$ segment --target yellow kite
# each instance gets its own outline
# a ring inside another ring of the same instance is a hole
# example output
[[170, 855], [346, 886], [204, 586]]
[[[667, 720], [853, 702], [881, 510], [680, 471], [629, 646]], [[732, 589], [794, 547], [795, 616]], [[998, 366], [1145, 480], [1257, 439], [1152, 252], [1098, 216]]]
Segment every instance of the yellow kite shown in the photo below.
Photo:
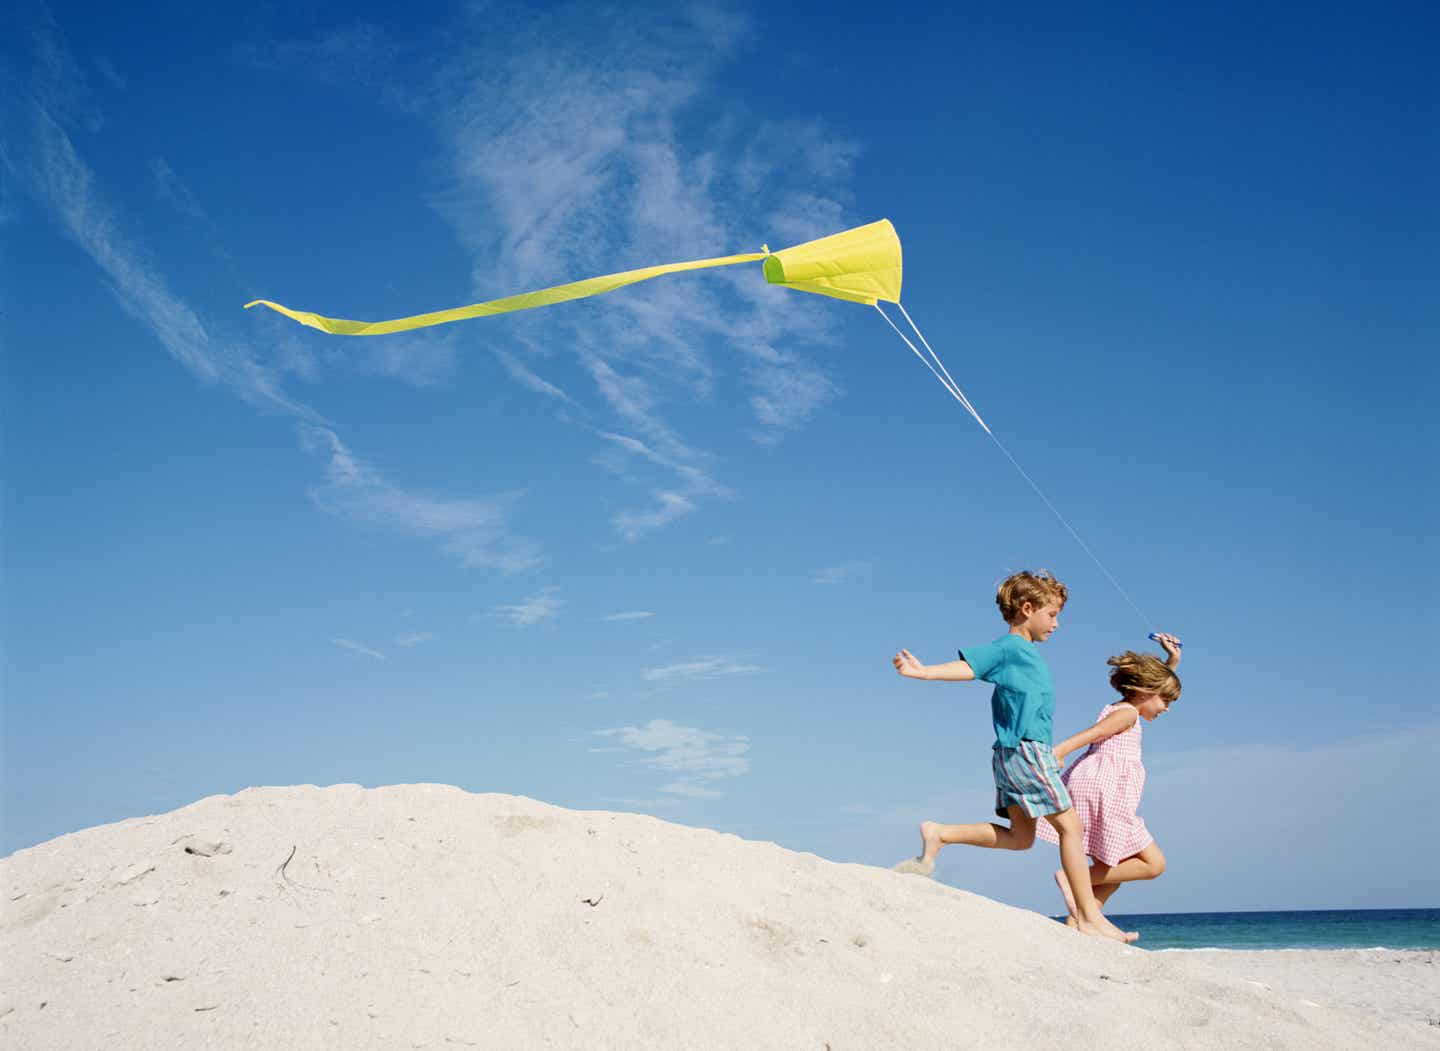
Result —
[[[988, 434], [990, 429], [951, 377], [900, 302], [903, 267], [900, 241], [890, 220], [885, 219], [772, 253], [765, 245], [760, 252], [661, 265], [606, 275], [466, 306], [386, 321], [370, 322], [326, 317], [312, 312], [294, 310], [269, 300], [254, 300], [245, 307], [266, 306], [302, 324], [334, 335], [357, 336], [385, 335], [464, 320], [538, 308], [611, 292], [622, 287], [672, 273], [763, 261], [763, 274], [769, 283], [875, 307], [907, 345]], [[878, 305], [881, 300], [895, 304], [931, 356], [927, 358]]]
[[[772, 253], [765, 246], [758, 252], [661, 265], [611, 274], [461, 307], [386, 321], [370, 322], [325, 317], [312, 312], [294, 310], [268, 300], [254, 300], [245, 307], [266, 306], [302, 324], [334, 335], [357, 336], [386, 335], [463, 320], [538, 308], [607, 293], [632, 284], [673, 273], [763, 261], [763, 275], [769, 283], [874, 307], [949, 393], [975, 419], [1142, 619], [1147, 619], [1114, 578], [995, 435], [969, 401], [901, 303], [902, 265], [901, 245], [892, 223], [885, 219]], [[880, 306], [880, 300], [895, 304], [927, 353], [928, 359]]]
[[671, 273], [763, 261], [763, 274], [769, 283], [873, 306], [879, 299], [898, 304], [902, 278], [901, 244], [891, 222], [882, 220], [773, 253], [767, 251], [662, 265], [611, 274], [467, 306], [386, 321], [368, 322], [325, 317], [308, 311], [297, 311], [267, 300], [254, 300], [245, 307], [266, 306], [300, 323], [331, 334], [353, 336], [385, 335], [457, 321], [542, 307], [610, 292], [625, 286]]

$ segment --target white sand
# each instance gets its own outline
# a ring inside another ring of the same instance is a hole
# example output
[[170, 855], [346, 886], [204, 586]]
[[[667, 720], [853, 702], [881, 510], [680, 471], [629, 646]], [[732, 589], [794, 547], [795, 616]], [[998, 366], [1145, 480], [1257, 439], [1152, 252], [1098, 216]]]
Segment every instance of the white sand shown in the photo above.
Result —
[[519, 797], [469, 794], [445, 785], [406, 785], [372, 790], [343, 786], [254, 789], [203, 800], [178, 811], [70, 834], [0, 861], [0, 1043], [13, 1048], [376, 1047], [796, 1048], [1117, 1047], [1440, 1047], [1440, 1027], [1426, 1024], [1424, 1004], [1440, 1010], [1435, 955], [1151, 953], [1077, 935], [1046, 918], [914, 877], [821, 858], [637, 815], [568, 811]]
[[1204, 974], [1226, 974], [1309, 1002], [1422, 1024], [1430, 1023], [1440, 1037], [1440, 951], [1355, 950], [1272, 950], [1268, 951], [1176, 950], [1163, 953], [1184, 958], [1182, 966]]

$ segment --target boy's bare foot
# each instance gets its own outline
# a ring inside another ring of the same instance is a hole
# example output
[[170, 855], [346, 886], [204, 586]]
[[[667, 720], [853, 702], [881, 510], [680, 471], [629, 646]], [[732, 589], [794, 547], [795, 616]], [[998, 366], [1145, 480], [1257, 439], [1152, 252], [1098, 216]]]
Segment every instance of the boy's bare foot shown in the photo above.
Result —
[[927, 877], [932, 875], [935, 867], [933, 861], [926, 861], [922, 858], [908, 858], [893, 866], [893, 870], [900, 873], [913, 874]]
[[939, 824], [932, 821], [923, 821], [920, 825], [920, 831], [922, 838], [923, 850], [920, 856], [921, 860], [927, 861], [933, 865], [934, 859], [943, 845], [939, 829]]
[[1071, 914], [1066, 917], [1065, 924], [1069, 929], [1078, 930], [1078, 920], [1074, 914]]
[[924, 820], [920, 825], [920, 831], [922, 838], [922, 854], [915, 858], [906, 859], [893, 867], [894, 871], [929, 876], [933, 874], [936, 856], [943, 843], [940, 837], [938, 823]]
[[1063, 897], [1069, 918], [1073, 920], [1077, 912], [1077, 907], [1068, 880], [1065, 875], [1063, 869], [1056, 869], [1053, 878]]

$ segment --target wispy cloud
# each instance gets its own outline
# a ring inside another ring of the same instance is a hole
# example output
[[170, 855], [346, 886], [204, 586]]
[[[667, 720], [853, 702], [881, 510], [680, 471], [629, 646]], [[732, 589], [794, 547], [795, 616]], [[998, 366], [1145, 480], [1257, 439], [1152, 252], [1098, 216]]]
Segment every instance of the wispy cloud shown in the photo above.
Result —
[[[856, 147], [813, 122], [706, 121], [713, 132], [698, 138], [686, 110], [700, 98], [712, 105], [715, 72], [736, 55], [752, 29], [745, 19], [702, 5], [663, 13], [645, 7], [597, 10], [571, 6], [504, 29], [513, 33], [506, 58], [496, 62], [487, 21], [485, 63], [458, 45], [442, 80], [455, 97], [437, 110], [436, 123], [451, 152], [453, 182], [434, 202], [474, 253], [474, 283], [477, 299], [634, 265], [756, 247], [763, 238], [797, 240], [832, 232], [849, 220], [844, 203]], [[666, 527], [733, 493], [711, 475], [713, 456], [691, 445], [673, 422], [689, 403], [713, 399], [718, 351], [739, 352], [742, 377], [751, 385], [749, 433], [764, 442], [802, 425], [839, 391], [803, 348], [832, 332], [834, 312], [766, 286], [749, 270], [677, 277], [549, 313], [543, 321], [546, 345], [570, 347], [608, 409], [638, 445], [611, 445], [610, 467], [618, 453], [632, 460], [622, 476], [647, 494], [644, 502], [612, 514], [611, 525], [627, 541]], [[558, 401], [572, 397], [507, 355], [502, 360], [517, 383]], [[542, 322], [524, 318], [516, 324], [522, 340]]]
[[[313, 379], [319, 370], [314, 358], [287, 330], [277, 337], [269, 360], [241, 341], [217, 335], [196, 309], [172, 291], [143, 244], [123, 230], [125, 224], [101, 194], [95, 173], [84, 163], [65, 125], [81, 118], [98, 125], [98, 118], [76, 101], [86, 94], [59, 30], [48, 13], [31, 25], [33, 70], [26, 95], [16, 103], [29, 119], [24, 126], [28, 139], [19, 149], [0, 148], [4, 164], [50, 208], [61, 227], [96, 263], [120, 306], [146, 326], [171, 356], [203, 381], [227, 385], [250, 403], [299, 418], [303, 448], [323, 458], [324, 481], [310, 492], [317, 507], [359, 522], [437, 539], [443, 551], [467, 567], [485, 567], [513, 573], [542, 563], [538, 543], [510, 534], [508, 519], [520, 493], [456, 499], [415, 495], [400, 488], [353, 454], [319, 413], [286, 394], [282, 378], [292, 373]], [[439, 381], [453, 366], [455, 336], [440, 333], [434, 337], [390, 342], [371, 350], [371, 370], [420, 385]], [[160, 193], [185, 215], [213, 229], [205, 209], [166, 160], [158, 157], [150, 170]], [[382, 47], [376, 36], [362, 34], [354, 39]], [[331, 55], [352, 54], [336, 43]]]
[[634, 621], [651, 618], [656, 614], [650, 611], [627, 611], [608, 614], [599, 618], [603, 622], [625, 622]]
[[33, 174], [66, 233], [85, 251], [106, 275], [116, 300], [124, 310], [145, 324], [172, 356], [203, 381], [219, 381], [229, 370], [233, 379], [243, 374], [231, 371], [196, 312], [170, 292], [163, 277], [143, 263], [143, 255], [121, 232], [116, 218], [97, 191], [93, 174], [80, 158], [69, 136], [49, 112], [41, 109], [34, 114], [39, 162]]
[[111, 87], [119, 91], [127, 90], [128, 83], [111, 62], [104, 58], [97, 58], [95, 62], [96, 67]]
[[[693, 106], [727, 107], [715, 90], [717, 70], [739, 57], [752, 28], [746, 19], [712, 7], [595, 9], [573, 6], [524, 18], [471, 12], [440, 54], [426, 40], [402, 40], [366, 22], [242, 55], [258, 65], [285, 65], [338, 85], [356, 85], [436, 124], [449, 174], [433, 202], [472, 253], [472, 282], [477, 299], [627, 266], [758, 246], [760, 239], [792, 241], [832, 231], [847, 215], [848, 183], [856, 147], [813, 121], [777, 124], [749, 119], [690, 120]], [[516, 341], [572, 353], [611, 418], [601, 459], [640, 494], [610, 513], [611, 528], [627, 542], [694, 516], [735, 492], [714, 475], [716, 456], [690, 442], [681, 429], [692, 405], [714, 399], [717, 373], [737, 370], [751, 391], [733, 404], [750, 419], [736, 427], [765, 442], [802, 425], [838, 392], [810, 351], [834, 332], [834, 306], [768, 287], [750, 269], [686, 275], [515, 321]], [[317, 377], [320, 362], [294, 335], [277, 336], [264, 354], [217, 331], [170, 286], [105, 202], [64, 128], [65, 114], [82, 112], [68, 83], [78, 76], [51, 22], [36, 99], [32, 148], [4, 154], [49, 203], [69, 235], [96, 261], [124, 308], [146, 324], [170, 354], [206, 381], [229, 384], [245, 399], [309, 422], [307, 446], [327, 456], [327, 481], [315, 490], [316, 503], [333, 513], [442, 538], [444, 549], [463, 564], [512, 571], [539, 563], [538, 545], [509, 535], [505, 521], [517, 493], [466, 501], [416, 497], [367, 468], [358, 474], [331, 470], [345, 458], [329, 422], [284, 391], [286, 376]], [[363, 368], [417, 386], [443, 382], [456, 368], [455, 333], [367, 346]], [[159, 191], [186, 215], [207, 223], [205, 208], [163, 157], [152, 168]], [[544, 378], [519, 356], [501, 352], [501, 362], [516, 383], [570, 408], [575, 394]], [[566, 420], [598, 433], [583, 412]], [[497, 61], [496, 35], [508, 44]]]
[[553, 620], [557, 617], [566, 604], [566, 600], [557, 597], [556, 593], [559, 589], [553, 585], [544, 588], [515, 604], [505, 604], [493, 606], [488, 612], [489, 617], [502, 620], [516, 626], [526, 627]]
[[363, 21], [354, 25], [330, 30], [310, 39], [281, 41], [264, 47], [242, 46], [235, 51], [241, 61], [262, 69], [302, 67], [308, 75], [323, 83], [341, 87], [362, 86], [376, 91], [392, 103], [408, 109], [414, 103], [412, 96], [400, 90], [393, 75], [398, 61], [405, 56], [406, 48], [395, 34]]
[[650, 491], [651, 505], [644, 509], [629, 509], [616, 512], [611, 519], [613, 526], [627, 540], [635, 540], [645, 533], [695, 512], [699, 501], [706, 498], [729, 499], [734, 495], [730, 488], [717, 482], [704, 470], [686, 459], [700, 459], [671, 435], [661, 435], [671, 451], [669, 455], [658, 452], [645, 443], [632, 437], [600, 430], [595, 432], [609, 444], [609, 457], [602, 457], [600, 462], [616, 473], [628, 474], [627, 462], [634, 457], [668, 469], [680, 485], [673, 488], [657, 488]]
[[315, 426], [301, 426], [300, 434], [304, 449], [324, 459], [325, 481], [311, 490], [312, 499], [323, 510], [367, 524], [438, 540], [442, 549], [467, 568], [482, 567], [513, 573], [536, 567], [544, 561], [537, 543], [509, 532], [509, 517], [521, 493], [505, 493], [481, 498], [440, 498], [411, 494], [390, 483], [378, 471], [355, 456], [332, 429]]
[[859, 562], [850, 562], [818, 569], [811, 573], [811, 583], [823, 585], [836, 585], [846, 583], [855, 576], [868, 570], [870, 563], [861, 561]]
[[401, 634], [395, 637], [394, 641], [396, 645], [406, 648], [410, 648], [433, 640], [435, 637], [432, 633], [424, 632], [414, 632]]
[[[472, 293], [478, 300], [631, 266], [803, 241], [864, 218], [849, 214], [851, 169], [859, 147], [813, 120], [766, 121], [729, 104], [716, 89], [720, 69], [742, 57], [755, 29], [747, 18], [705, 3], [674, 8], [655, 3], [600, 9], [577, 4], [511, 16], [492, 6], [469, 10], [460, 25], [446, 27], [443, 50], [428, 39], [405, 39], [364, 21], [243, 54], [259, 66], [285, 66], [335, 85], [355, 86], [435, 124], [449, 177], [430, 199], [472, 254]], [[602, 435], [607, 450], [595, 459], [640, 493], [609, 514], [612, 530], [627, 543], [691, 517], [734, 492], [714, 475], [714, 456], [686, 438], [681, 424], [694, 404], [713, 401], [720, 372], [736, 374], [750, 389], [721, 409], [737, 417], [732, 430], [769, 443], [802, 426], [839, 392], [811, 348], [830, 344], [837, 323], [835, 305], [769, 287], [751, 269], [678, 276], [605, 297], [516, 318], [508, 331], [537, 357], [564, 348], [589, 378], [602, 406], [559, 418], [594, 431], [591, 415], [609, 412], [608, 432], [627, 431], [633, 446]], [[410, 383], [432, 383], [447, 375], [453, 359], [444, 345], [425, 356], [387, 347], [373, 351], [371, 369]], [[567, 408], [578, 407], [576, 392], [544, 378], [522, 354], [497, 353], [514, 382]]]
[[[156, 157], [151, 162], [151, 171], [158, 195], [164, 202], [178, 211], [196, 231], [205, 248], [218, 258], [237, 286], [245, 284], [238, 277], [234, 260], [228, 251], [221, 231], [201, 203], [198, 197], [164, 157]], [[271, 359], [266, 372], [284, 373], [296, 370], [287, 367], [287, 354], [271, 352]]]
[[650, 493], [654, 503], [646, 510], [621, 511], [611, 518], [618, 532], [627, 540], [633, 540], [645, 533], [675, 521], [693, 512], [696, 508], [696, 503], [682, 493], [669, 490], [655, 490]]
[[338, 637], [331, 640], [333, 644], [349, 651], [376, 659], [383, 660], [387, 659], [384, 654], [345, 637]]
[[757, 391], [749, 400], [756, 419], [763, 426], [754, 436], [766, 445], [776, 442], [781, 432], [798, 428], [808, 421], [821, 407], [838, 393], [838, 387], [818, 367], [792, 354], [776, 355], [775, 360], [752, 366], [749, 371], [750, 378]]
[[744, 663], [729, 657], [720, 656], [716, 657], [702, 657], [689, 661], [671, 665], [643, 668], [639, 675], [643, 681], [669, 685], [685, 682], [759, 673], [765, 670], [762, 666]]
[[[722, 794], [710, 786], [716, 782], [746, 774], [749, 770], [749, 737], [728, 736], [678, 724], [662, 719], [655, 719], [642, 726], [630, 726], [593, 731], [596, 736], [613, 739], [624, 749], [647, 754], [631, 762], [678, 776], [657, 790], [674, 795], [697, 797], [716, 797]], [[614, 751], [613, 747], [594, 751]]]
[[363, 366], [369, 372], [401, 381], [416, 387], [426, 387], [438, 385], [452, 378], [457, 368], [459, 334], [452, 329], [433, 332], [421, 332], [405, 338], [380, 340], [367, 350]]
[[209, 224], [209, 217], [193, 193], [174, 171], [167, 160], [162, 157], [152, 159], [151, 168], [158, 191], [163, 199], [176, 208], [189, 218]]
[[47, 206], [66, 235], [97, 265], [118, 305], [147, 328], [172, 357], [205, 383], [224, 383], [250, 403], [318, 422], [318, 413], [285, 395], [278, 374], [242, 341], [216, 335], [195, 309], [172, 291], [164, 275], [148, 261], [150, 254], [132, 234], [100, 189], [94, 171], [85, 163], [66, 128], [76, 121], [95, 127], [99, 115], [76, 102], [87, 95], [77, 67], [69, 55], [59, 29], [46, 12], [27, 27], [31, 40], [32, 73], [20, 97], [10, 101], [18, 113], [8, 137], [19, 142], [0, 151], [6, 168]]
[[573, 406], [573, 401], [563, 390], [543, 379], [523, 364], [513, 355], [502, 350], [496, 350], [496, 355], [512, 379], [531, 390]]

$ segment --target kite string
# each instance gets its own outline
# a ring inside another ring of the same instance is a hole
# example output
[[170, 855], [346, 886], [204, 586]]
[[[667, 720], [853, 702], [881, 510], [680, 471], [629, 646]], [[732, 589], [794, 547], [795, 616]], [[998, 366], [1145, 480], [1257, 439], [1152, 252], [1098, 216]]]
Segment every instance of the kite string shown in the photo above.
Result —
[[1032, 489], [1137, 615], [1148, 630], [1152, 622], [1054, 504], [988, 426], [971, 405], [923, 334], [903, 306], [897, 302], [897, 306], [922, 344], [934, 359], [939, 371], [924, 357], [909, 339], [876, 303], [876, 308], [895, 331], [916, 354], [936, 378], [970, 413], [982, 427], [1000, 451]]
[[[988, 434], [990, 429], [946, 370], [943, 376], [896, 325], [876, 302], [874, 306], [887, 323], [926, 366], [935, 377], [967, 411], [971, 414]], [[934, 359], [943, 372], [944, 367], [938, 356]], [[919, 330], [915, 329], [918, 336]]]
[[[944, 365], [942, 361], [925, 338], [901, 303], [897, 301], [896, 305], [900, 310], [905, 319], [920, 340], [922, 344], [929, 353], [954, 389], [959, 392], [958, 385]], [[994, 437], [989, 427], [980, 420], [982, 426], [988, 434]], [[977, 420], [979, 420], [978, 413], [975, 413]], [[968, 407], [969, 403], [967, 399], [965, 403]]]

